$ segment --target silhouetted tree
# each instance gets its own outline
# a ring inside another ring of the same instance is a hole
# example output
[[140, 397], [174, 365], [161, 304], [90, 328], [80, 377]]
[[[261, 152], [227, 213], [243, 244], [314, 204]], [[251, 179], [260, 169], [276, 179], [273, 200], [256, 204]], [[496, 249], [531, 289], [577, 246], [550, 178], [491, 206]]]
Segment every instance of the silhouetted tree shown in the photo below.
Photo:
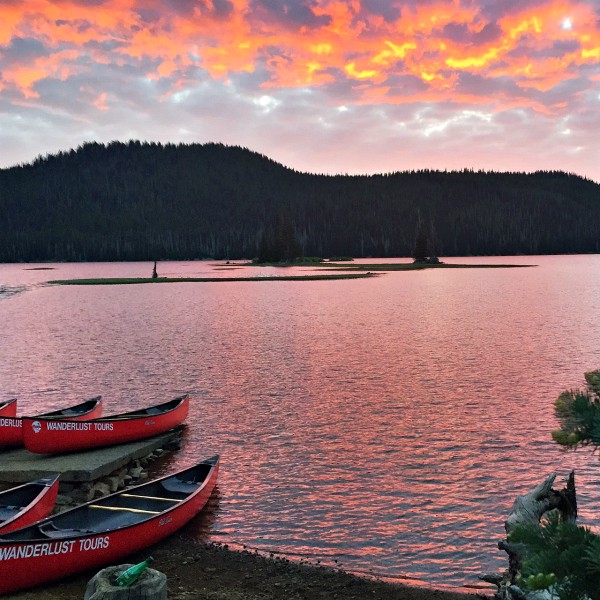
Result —
[[416, 262], [426, 262], [430, 255], [430, 249], [429, 240], [425, 223], [419, 219], [415, 241], [412, 256]]
[[259, 246], [258, 255], [258, 262], [291, 262], [300, 256], [301, 252], [301, 247], [297, 237], [295, 231], [292, 221], [287, 215], [279, 214], [275, 220], [271, 229], [265, 229], [262, 236]]

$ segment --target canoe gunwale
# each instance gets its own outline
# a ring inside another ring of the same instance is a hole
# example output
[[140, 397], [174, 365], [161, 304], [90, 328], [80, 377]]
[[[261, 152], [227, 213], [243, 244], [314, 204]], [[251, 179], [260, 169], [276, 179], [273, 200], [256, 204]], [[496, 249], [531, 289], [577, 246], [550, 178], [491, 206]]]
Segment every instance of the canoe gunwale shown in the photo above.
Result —
[[14, 417], [16, 414], [17, 402], [17, 398], [13, 398], [5, 401], [0, 402], [0, 417]]
[[[122, 421], [135, 420], [143, 418], [147, 418], [160, 417], [178, 409], [181, 405], [189, 396], [186, 393], [185, 395], [174, 399], [164, 403], [143, 409], [112, 415], [108, 415], [91, 419], [85, 419], [85, 423], [104, 423], [114, 421]], [[44, 421], [60, 421], [60, 418], [52, 418], [41, 415], [39, 416], [24, 416], [22, 419]], [[161, 412], [149, 413], [148, 410], [161, 407], [166, 407]]]
[[39, 415], [35, 415], [31, 418], [42, 419], [66, 419], [70, 420], [82, 417], [95, 411], [99, 404], [101, 404], [102, 396], [99, 395], [81, 403], [70, 407], [45, 413]]
[[[54, 505], [58, 490], [59, 478], [59, 473], [20, 485], [0, 493], [0, 502], [4, 498], [25, 493], [30, 488], [34, 489], [39, 488], [38, 493], [26, 504], [16, 505], [14, 504], [10, 506], [20, 506], [20, 510], [5, 520], [0, 523], [0, 539], [4, 533], [9, 533], [14, 529], [16, 524], [20, 528], [27, 527], [40, 518], [45, 518], [51, 511]], [[32, 520], [27, 519], [29, 513], [34, 514], [36, 507], [40, 507], [43, 513], [35, 516]]]
[[[215, 479], [215, 471], [218, 471], [219, 455], [215, 455], [192, 466], [175, 473], [104, 496], [43, 519], [38, 522], [14, 532], [14, 540], [10, 532], [4, 537], [0, 529], [0, 548], [5, 545], [20, 544], [33, 544], [59, 540], [67, 542], [88, 537], [102, 536], [123, 531], [133, 527], [145, 526], [154, 520], [168, 517], [173, 511], [182, 509], [206, 488]], [[53, 522], [58, 518], [67, 518], [77, 512], [83, 511], [92, 506], [102, 502], [107, 502], [124, 494], [130, 494], [141, 488], [157, 484], [170, 479], [177, 480], [180, 476], [203, 465], [209, 467], [205, 477], [196, 487], [194, 491], [181, 499], [172, 499], [177, 500], [175, 504], [145, 518], [134, 520], [125, 524], [105, 529], [63, 528], [57, 527]], [[39, 537], [25, 538], [18, 538], [19, 532], [30, 531], [35, 528], [41, 535]]]

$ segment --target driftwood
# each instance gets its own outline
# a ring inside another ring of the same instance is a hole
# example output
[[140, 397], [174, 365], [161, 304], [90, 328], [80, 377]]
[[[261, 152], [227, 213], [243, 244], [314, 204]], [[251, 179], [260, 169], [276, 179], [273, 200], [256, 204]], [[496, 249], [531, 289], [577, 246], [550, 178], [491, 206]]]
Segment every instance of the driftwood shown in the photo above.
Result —
[[[508, 536], [518, 525], [534, 525], [541, 526], [540, 521], [547, 512], [555, 509], [559, 511], [563, 520], [574, 522], [577, 517], [577, 507], [575, 487], [574, 472], [570, 472], [566, 487], [562, 490], [552, 489], [557, 474], [553, 474], [527, 494], [516, 498], [511, 511], [505, 522], [505, 530]], [[503, 574], [481, 575], [482, 580], [496, 585], [498, 589], [494, 597], [498, 600], [551, 600], [553, 595], [547, 590], [534, 591], [521, 589], [515, 582], [520, 572], [523, 560], [522, 549], [519, 544], [513, 544], [504, 539], [498, 543], [498, 548], [508, 553], [509, 567]]]

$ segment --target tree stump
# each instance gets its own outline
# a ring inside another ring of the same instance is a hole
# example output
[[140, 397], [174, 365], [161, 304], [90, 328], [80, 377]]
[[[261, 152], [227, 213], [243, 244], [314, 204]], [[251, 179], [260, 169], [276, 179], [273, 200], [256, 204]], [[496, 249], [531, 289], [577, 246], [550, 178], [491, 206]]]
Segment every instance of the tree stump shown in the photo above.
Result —
[[150, 568], [146, 569], [135, 583], [128, 587], [121, 587], [114, 585], [116, 578], [132, 564], [125, 564], [117, 566], [111, 566], [100, 571], [89, 581], [85, 591], [84, 600], [167, 600], [167, 579], [165, 574]]

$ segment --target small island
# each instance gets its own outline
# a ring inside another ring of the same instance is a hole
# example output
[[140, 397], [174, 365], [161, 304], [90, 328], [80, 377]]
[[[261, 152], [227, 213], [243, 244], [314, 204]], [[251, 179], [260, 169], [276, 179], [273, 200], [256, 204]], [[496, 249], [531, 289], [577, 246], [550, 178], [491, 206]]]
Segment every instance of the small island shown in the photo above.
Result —
[[48, 285], [114, 285], [162, 283], [208, 283], [231, 282], [292, 281], [312, 281], [361, 279], [375, 277], [385, 272], [400, 271], [414, 271], [428, 269], [464, 269], [487, 268], [509, 268], [530, 267], [536, 265], [514, 264], [449, 264], [439, 261], [435, 263], [415, 261], [411, 263], [380, 263], [356, 264], [346, 259], [341, 263], [312, 258], [307, 261], [301, 258], [288, 262], [257, 263], [253, 261], [240, 261], [233, 263], [229, 261], [214, 267], [218, 269], [237, 269], [243, 267], [259, 266], [264, 267], [274, 267], [285, 269], [292, 267], [313, 267], [317, 270], [329, 271], [325, 274], [309, 273], [298, 275], [289, 274], [228, 277], [165, 277], [157, 276], [143, 277], [111, 278], [96, 278], [53, 280], [47, 282]]

